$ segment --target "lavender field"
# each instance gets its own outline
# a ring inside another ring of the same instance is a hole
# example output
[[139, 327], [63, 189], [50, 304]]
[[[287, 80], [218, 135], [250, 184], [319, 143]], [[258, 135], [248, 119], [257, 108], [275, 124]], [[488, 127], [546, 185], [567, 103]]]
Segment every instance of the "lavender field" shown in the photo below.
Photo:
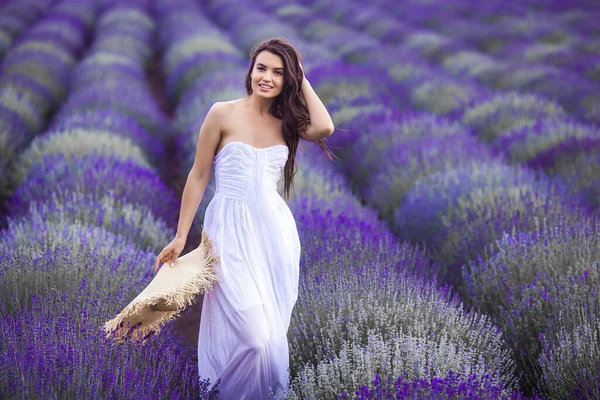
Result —
[[[251, 48], [263, 39], [282, 36], [299, 49], [306, 76], [333, 117], [336, 132], [326, 141], [339, 160], [329, 160], [319, 146], [301, 141], [294, 193], [288, 204], [296, 220], [302, 246], [299, 294], [288, 333], [291, 377], [289, 399], [600, 399], [600, 22], [600, 3], [595, 0], [522, 0], [518, 2], [457, 0], [302, 0], [295, 3], [267, 0], [6, 0], [0, 4], [0, 399], [181, 399], [218, 398], [198, 375], [196, 348], [201, 299], [144, 345], [112, 342], [100, 328], [153, 280], [155, 255], [175, 236], [183, 187], [194, 159], [199, 129], [212, 103], [245, 97], [244, 80]], [[205, 209], [215, 192], [214, 170], [182, 255], [199, 246]]]

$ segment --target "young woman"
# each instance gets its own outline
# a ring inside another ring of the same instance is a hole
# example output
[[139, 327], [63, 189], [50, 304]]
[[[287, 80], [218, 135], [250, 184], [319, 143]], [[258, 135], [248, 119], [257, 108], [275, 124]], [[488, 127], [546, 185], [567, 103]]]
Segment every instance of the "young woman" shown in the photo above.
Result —
[[204, 295], [198, 341], [198, 366], [200, 379], [209, 378], [213, 386], [219, 378], [219, 399], [267, 399], [270, 388], [277, 397], [289, 389], [289, 351], [287, 335], [292, 310], [297, 300], [301, 245], [294, 218], [287, 204], [277, 191], [277, 184], [284, 171], [284, 196], [288, 199], [294, 173], [295, 157], [300, 138], [318, 143], [331, 159], [332, 154], [323, 141], [334, 132], [334, 127], [331, 117], [305, 77], [297, 51], [284, 39], [272, 39], [263, 42], [253, 48], [245, 82], [247, 96], [227, 102], [217, 102], [210, 108], [200, 130], [194, 164], [186, 182], [176, 237], [157, 256], [155, 269], [162, 262], [175, 261], [183, 248], [193, 219], [210, 178], [211, 166], [215, 165], [216, 191], [206, 210], [203, 229], [211, 240], [221, 262], [216, 267], [220, 280]]

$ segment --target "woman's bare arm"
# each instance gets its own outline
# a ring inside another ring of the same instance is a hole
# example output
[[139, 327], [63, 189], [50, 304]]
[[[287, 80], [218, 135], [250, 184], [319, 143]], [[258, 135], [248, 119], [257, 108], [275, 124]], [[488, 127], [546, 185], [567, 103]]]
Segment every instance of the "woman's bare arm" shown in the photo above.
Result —
[[215, 152], [221, 139], [224, 110], [224, 103], [217, 102], [211, 106], [200, 129], [197, 145], [194, 163], [188, 174], [182, 197], [182, 201], [176, 236], [186, 239], [203, 196], [210, 179], [213, 160], [215, 155]]

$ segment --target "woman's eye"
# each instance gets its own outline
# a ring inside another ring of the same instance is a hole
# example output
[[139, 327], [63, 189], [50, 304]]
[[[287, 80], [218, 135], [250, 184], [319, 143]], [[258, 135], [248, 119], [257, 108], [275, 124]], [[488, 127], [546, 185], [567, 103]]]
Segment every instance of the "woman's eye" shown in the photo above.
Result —
[[[261, 71], [265, 70], [265, 68], [263, 67], [257, 67], [257, 69]], [[274, 71], [276, 74], [281, 75], [283, 74], [279, 71]]]

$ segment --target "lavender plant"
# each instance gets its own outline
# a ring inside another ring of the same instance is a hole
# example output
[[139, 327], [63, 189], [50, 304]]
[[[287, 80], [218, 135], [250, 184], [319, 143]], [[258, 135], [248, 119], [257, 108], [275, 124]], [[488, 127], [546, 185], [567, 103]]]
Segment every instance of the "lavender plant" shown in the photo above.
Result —
[[156, 28], [155, 22], [144, 6], [122, 3], [116, 3], [103, 13], [96, 27], [98, 34], [91, 47], [91, 52], [100, 52], [105, 51], [115, 54], [122, 54], [129, 58], [137, 60], [143, 64], [150, 58], [153, 52], [152, 43], [154, 32]]
[[398, 57], [394, 54], [391, 59], [386, 68], [391, 78], [397, 82], [410, 82], [410, 80], [415, 79], [420, 81], [424, 81], [428, 78], [433, 78], [438, 72], [434, 67], [422, 60], [412, 54], [406, 55], [403, 57]]
[[13, 74], [9, 76], [0, 76], [0, 90], [5, 91], [22, 93], [23, 96], [30, 101], [35, 109], [40, 110], [44, 110], [50, 104], [56, 100], [54, 95], [48, 87], [37, 81], [30, 76]]
[[[389, 52], [391, 49], [384, 44], [371, 38], [367, 35], [360, 33], [344, 27], [340, 27], [338, 31], [329, 35], [322, 40], [322, 45], [326, 48], [336, 57], [350, 63], [355, 65], [360, 64], [368, 64], [373, 65], [375, 60], [381, 56], [381, 54]], [[354, 40], [348, 42], [348, 37], [352, 35]]]
[[49, 11], [46, 15], [51, 16], [55, 13], [59, 16], [64, 16], [68, 20], [75, 21], [77, 25], [82, 24], [90, 28], [95, 24], [99, 7], [97, 4], [91, 3], [82, 3], [76, 0], [62, 0]]
[[589, 79], [596, 81], [600, 81], [600, 60], [595, 59], [595, 60], [590, 61], [585, 72], [586, 77]]
[[487, 94], [480, 86], [469, 82], [462, 82], [458, 79], [438, 78], [439, 79], [429, 80], [416, 85], [411, 92], [411, 100], [416, 109], [423, 109], [432, 113], [450, 118], [455, 118], [462, 114], [465, 108], [474, 103], [480, 98], [484, 98]]
[[594, 148], [590, 148], [591, 152], [581, 153], [570, 158], [565, 157], [557, 161], [552, 168], [546, 170], [550, 175], [559, 177], [566, 183], [569, 193], [579, 198], [586, 204], [596, 209], [600, 206], [600, 155], [594, 152]]
[[0, 104], [6, 109], [16, 114], [21, 121], [25, 124], [27, 130], [25, 137], [21, 141], [26, 142], [29, 137], [29, 132], [38, 132], [41, 130], [43, 122], [43, 113], [35, 107], [35, 99], [24, 90], [20, 88], [10, 87], [5, 87], [0, 92]]
[[[160, 48], [168, 48], [185, 38], [196, 33], [208, 32], [215, 33], [219, 33], [211, 20], [204, 14], [200, 5], [191, 0], [160, 0], [151, 4], [151, 9], [153, 17], [157, 22], [157, 37]], [[165, 74], [169, 75], [174, 70], [167, 68], [167, 64], [163, 64]], [[192, 57], [198, 54], [197, 52], [186, 53]], [[185, 57], [185, 53], [181, 54]]]
[[[147, 89], [143, 90], [137, 90], [140, 84], [123, 80], [114, 83], [114, 87], [107, 87], [101, 82], [96, 84], [82, 89], [77, 92], [72, 94], [62, 106], [56, 117], [58, 119], [64, 119], [75, 113], [106, 107], [106, 104], [110, 104], [112, 108], [133, 118], [145, 129], [151, 133], [165, 131], [168, 124], [165, 116], [160, 110], [157, 103], [149, 94]], [[125, 87], [129, 87], [136, 88], [136, 90], [126, 90]]]
[[445, 70], [455, 76], [468, 76], [490, 86], [495, 86], [499, 76], [505, 73], [508, 67], [506, 63], [501, 62], [488, 55], [471, 50], [462, 50], [446, 57], [441, 65]]
[[381, 97], [378, 102], [371, 96], [368, 97], [360, 97], [350, 100], [345, 99], [338, 97], [328, 106], [328, 110], [336, 127], [336, 134], [327, 138], [328, 145], [332, 148], [335, 153], [341, 160], [345, 160], [351, 151], [357, 139], [362, 135], [366, 135], [379, 131], [378, 125], [384, 121], [388, 120], [395, 120], [394, 115], [398, 114], [397, 109], [387, 103], [385, 99]]
[[[59, 3], [40, 19], [37, 24], [27, 31], [7, 53], [3, 63], [2, 75], [5, 77], [17, 75], [29, 76], [40, 83], [54, 94], [54, 101], [45, 105], [41, 111], [44, 115], [51, 109], [55, 102], [60, 100], [66, 93], [68, 72], [84, 46], [95, 16], [97, 6], [92, 3], [83, 3], [67, 0]], [[69, 31], [73, 33], [71, 39], [66, 39], [67, 35], [61, 34]]]
[[432, 31], [414, 29], [413, 31], [405, 36], [401, 46], [411, 51], [416, 51], [429, 60], [436, 63], [442, 62], [446, 57], [458, 51], [463, 49], [464, 45], [458, 41], [451, 38]]
[[27, 128], [23, 120], [18, 113], [0, 104], [0, 193], [0, 197], [6, 197], [12, 191], [10, 179], [10, 158], [15, 154], [22, 150], [26, 144], [25, 140], [26, 136]]
[[[580, 278], [568, 283], [567, 287], [577, 287], [576, 294], [569, 290], [568, 298], [564, 300], [567, 306], [559, 310], [558, 323], [551, 323], [544, 332], [539, 334], [542, 349], [538, 360], [541, 370], [540, 385], [548, 396], [554, 398], [572, 398], [583, 399], [596, 398], [600, 396], [600, 311], [598, 295], [598, 262], [591, 269], [597, 270], [590, 274], [583, 274]], [[588, 280], [591, 285], [580, 285], [581, 281]]]
[[[1, 234], [2, 248], [2, 259], [0, 263], [0, 274], [5, 290], [1, 295], [5, 312], [15, 315], [18, 311], [29, 305], [33, 295], [43, 293], [46, 289], [58, 291], [76, 297], [79, 283], [84, 279], [88, 288], [97, 300], [108, 299], [116, 301], [112, 306], [116, 308], [127, 304], [127, 300], [131, 301], [152, 279], [155, 255], [136, 248], [133, 241], [121, 235], [110, 232], [102, 227], [82, 225], [78, 222], [52, 222], [34, 218], [22, 218], [14, 222]], [[120, 290], [125, 282], [128, 289], [122, 293], [120, 299], [113, 299], [114, 294]]]
[[597, 147], [600, 142], [600, 130], [593, 125], [580, 123], [572, 119], [563, 120], [540, 120], [529, 126], [524, 126], [519, 129], [509, 130], [500, 134], [492, 144], [493, 148], [497, 151], [505, 151], [513, 161], [525, 163], [533, 167], [540, 167], [544, 169], [550, 169], [563, 158], [571, 158], [579, 153], [584, 153]]
[[[17, 113], [10, 109], [0, 104], [0, 176], [9, 177], [9, 165], [10, 157], [14, 154], [22, 151], [25, 144], [22, 140], [14, 140], [11, 135], [16, 135], [21, 138], [25, 137], [27, 130], [25, 123]], [[8, 178], [0, 179], [0, 196], [6, 196], [10, 191], [8, 188], [9, 182]]]
[[381, 155], [387, 162], [369, 170], [370, 174], [361, 188], [361, 193], [364, 199], [378, 210], [383, 218], [390, 221], [393, 219], [394, 210], [401, 205], [404, 198], [416, 182], [434, 173], [472, 163], [476, 160], [483, 162], [492, 160], [487, 148], [470, 135], [458, 135], [441, 138], [414, 140], [388, 147]]
[[142, 149], [146, 157], [152, 161], [154, 165], [159, 165], [159, 161], [166, 156], [166, 150], [160, 139], [146, 131], [135, 119], [106, 105], [104, 108], [99, 108], [79, 113], [74, 113], [63, 119], [54, 121], [53, 125], [48, 128], [47, 132], [60, 131], [67, 131], [73, 129], [89, 129], [95, 131], [107, 131], [116, 136], [120, 136], [125, 137], [131, 140]]
[[528, 62], [546, 64], [552, 65], [556, 67], [560, 67], [564, 60], [573, 59], [575, 56], [575, 50], [570, 44], [564, 43], [541, 43], [537, 42], [537, 43], [525, 45], [522, 52], [518, 56]]
[[[385, 224], [378, 220], [377, 212], [367, 207], [363, 206], [357, 198], [351, 195], [336, 195], [329, 197], [322, 197], [318, 194], [307, 190], [298, 194], [294, 194], [289, 203], [289, 207], [295, 215], [306, 215], [307, 221], [310, 221], [318, 215], [325, 215], [318, 219], [319, 224], [324, 224], [327, 217], [341, 217], [351, 225], [357, 219], [364, 222], [364, 229], [381, 231], [381, 235], [387, 236], [391, 234]], [[308, 232], [316, 232], [315, 235], [320, 235], [321, 226], [315, 231], [303, 223], [303, 228]], [[330, 248], [332, 246], [326, 245]]]
[[86, 128], [74, 128], [66, 130], [60, 130], [48, 132], [35, 138], [27, 149], [21, 153], [14, 163], [12, 178], [16, 185], [23, 183], [34, 165], [42, 163], [45, 157], [61, 154], [69, 164], [74, 164], [74, 158], [80, 158], [92, 153], [100, 155], [105, 155], [125, 161], [127, 160], [134, 164], [144, 168], [151, 168], [150, 162], [143, 151], [127, 136], [118, 136], [109, 131]]
[[[45, 14], [32, 29], [28, 30], [9, 50], [3, 60], [0, 77], [0, 102], [4, 111], [0, 114], [2, 130], [0, 134], [2, 160], [0, 166], [1, 171], [10, 171], [9, 163], [17, 152], [21, 151], [42, 128], [49, 113], [64, 96], [68, 85], [68, 75], [75, 60], [82, 49], [92, 23], [97, 5], [89, 3], [83, 4], [73, 1], [63, 1], [52, 8], [52, 12]], [[41, 35], [62, 28], [68, 30], [75, 27], [77, 34], [73, 38], [72, 46], [64, 45], [63, 36]], [[0, 192], [6, 196], [13, 190], [9, 172], [0, 184]], [[10, 125], [10, 130], [4, 131], [4, 124]], [[47, 2], [43, 8], [51, 5]], [[15, 122], [21, 126], [15, 127]]]
[[345, 170], [361, 190], [363, 197], [378, 209], [383, 219], [390, 219], [394, 209], [398, 206], [407, 192], [417, 180], [441, 169], [459, 165], [476, 159], [485, 160], [490, 158], [487, 148], [481, 143], [466, 129], [458, 123], [426, 113], [403, 113], [391, 118], [384, 117], [381, 123], [376, 113], [369, 126], [369, 130], [356, 140], [345, 164]]
[[72, 68], [75, 61], [74, 55], [61, 45], [46, 41], [39, 40], [33, 41], [25, 42], [16, 48], [13, 53], [9, 54], [3, 62], [3, 68], [2, 72], [4, 76], [23, 75], [31, 78], [51, 92], [55, 100], [59, 100], [65, 96], [67, 88], [67, 75], [70, 68]]
[[71, 90], [76, 91], [80, 90], [100, 80], [109, 85], [113, 85], [117, 82], [127, 79], [138, 81], [143, 81], [145, 78], [145, 72], [136, 60], [132, 58], [107, 51], [97, 50], [74, 68], [71, 80]]
[[404, 36], [410, 32], [412, 27], [405, 23], [400, 22], [396, 20], [383, 10], [374, 7], [370, 8], [360, 4], [354, 4], [346, 2], [317, 2], [312, 4], [311, 9], [313, 12], [331, 16], [333, 20], [340, 24], [351, 27], [356, 30], [361, 31], [378, 40], [382, 43], [393, 45], [398, 44]]
[[[131, 299], [129, 292], [139, 287], [139, 281], [129, 275], [109, 295], [102, 289], [102, 285], [90, 284], [95, 278], [80, 275], [72, 281], [73, 290], [65, 292], [48, 289], [40, 290], [33, 295], [30, 304], [21, 308], [17, 313], [7, 313], [4, 301], [0, 301], [0, 361], [4, 367], [0, 379], [0, 397], [5, 398], [25, 397], [44, 398], [56, 396], [63, 398], [105, 398], [150, 399], [197, 398], [202, 394], [203, 398], [216, 399], [206, 389], [206, 385], [198, 376], [194, 359], [195, 349], [174, 332], [171, 323], [166, 324], [159, 334], [147, 341], [145, 345], [126, 342], [116, 345], [98, 328], [104, 321], [113, 316], [117, 309]], [[84, 264], [87, 271], [90, 262], [100, 261], [91, 258]], [[116, 256], [108, 256], [116, 261]]]
[[167, 72], [174, 70], [176, 66], [183, 62], [185, 58], [189, 57], [189, 54], [193, 54], [218, 52], [235, 56], [240, 56], [240, 50], [225, 36], [216, 30], [210, 35], [206, 35], [205, 33], [187, 36], [178, 42], [171, 46], [166, 54], [163, 62]]
[[350, 399], [358, 400], [387, 399], [408, 400], [425, 398], [433, 400], [444, 400], [450, 398], [487, 400], [504, 398], [514, 400], [523, 398], [519, 392], [512, 392], [510, 396], [487, 375], [479, 377], [475, 374], [466, 378], [450, 371], [446, 377], [435, 377], [430, 380], [422, 378], [413, 380], [400, 376], [396, 379], [389, 377], [386, 382], [378, 373], [372, 381], [373, 389], [367, 385], [363, 385], [358, 389], [354, 391], [354, 397], [349, 397], [353, 394], [344, 392], [335, 398], [343, 400]]
[[39, 0], [25, 3], [21, 2], [9, 2], [2, 5], [0, 12], [3, 18], [0, 21], [0, 58], [3, 58], [7, 51], [16, 39], [20, 37], [27, 28], [38, 20], [48, 9], [53, 3], [49, 0]]
[[[170, 126], [176, 137], [188, 131], [190, 135], [193, 133], [197, 135], [203, 120], [211, 105], [217, 101], [227, 101], [233, 98], [244, 97], [244, 89], [235, 83], [244, 76], [245, 72], [241, 67], [237, 70], [209, 74], [196, 82], [190, 87], [182, 97]], [[197, 136], [182, 135], [186, 139], [196, 143]], [[183, 154], [188, 155], [192, 152], [187, 146]]]
[[[354, 198], [353, 190], [347, 179], [341, 172], [341, 167], [338, 159], [331, 160], [327, 158], [323, 151], [318, 145], [311, 143], [300, 143], [297, 154], [298, 169], [295, 173], [293, 191], [296, 196], [306, 193], [314, 194], [317, 198], [343, 201]], [[281, 188], [284, 180], [280, 180], [280, 186]]]
[[438, 289], [435, 283], [416, 278], [406, 271], [427, 263], [424, 256], [405, 244], [403, 254], [394, 268], [379, 264], [333, 264], [317, 273], [304, 274], [300, 285], [301, 294], [292, 319], [291, 355], [296, 371], [292, 386], [294, 398], [328, 398], [344, 390], [350, 391], [357, 388], [376, 373], [381, 373], [383, 378], [405, 375], [412, 379], [431, 379], [435, 375], [446, 376], [450, 370], [466, 375], [490, 373], [495, 386], [513, 387], [514, 383], [514, 366], [499, 332], [484, 315], [467, 312], [447, 289]]
[[179, 204], [172, 189], [168, 188], [153, 169], [140, 166], [130, 160], [120, 160], [117, 156], [101, 155], [93, 153], [82, 157], [76, 156], [72, 157], [70, 162], [63, 154], [48, 155], [30, 169], [27, 180], [17, 187], [12, 195], [8, 200], [6, 206], [9, 213], [14, 216], [26, 214], [29, 208], [29, 203], [50, 198], [53, 194], [60, 198], [67, 196], [72, 192], [84, 193], [98, 200], [110, 193], [125, 203], [145, 205], [151, 209], [156, 218], [162, 219], [169, 225], [176, 226], [178, 216]]
[[[87, 226], [99, 226], [111, 232], [128, 237], [139, 248], [148, 251], [158, 251], [176, 235], [173, 227], [166, 224], [164, 220], [157, 218], [149, 207], [141, 203], [135, 204], [128, 203], [113, 195], [109, 194], [99, 198], [95, 198], [91, 195], [78, 192], [67, 192], [62, 196], [52, 193], [50, 198], [30, 203], [28, 212], [22, 218], [38, 221], [45, 221], [60, 224], [73, 223], [77, 222]], [[14, 223], [13, 218], [9, 216], [9, 224]]]
[[[342, 62], [334, 62], [311, 70], [311, 83], [325, 105], [331, 104], [335, 98], [340, 97], [347, 99], [352, 99], [360, 97], [367, 97], [380, 96], [385, 98], [391, 102], [396, 100], [393, 91], [397, 89], [397, 85], [387, 76], [387, 72], [381, 68], [372, 66], [368, 67], [362, 66], [355, 66]], [[376, 75], [377, 79], [372, 78]]]
[[45, 41], [51, 41], [58, 44], [74, 54], [79, 54], [81, 49], [85, 48], [87, 37], [86, 32], [91, 26], [90, 21], [77, 15], [70, 10], [63, 11], [53, 10], [45, 15], [42, 23], [32, 26], [26, 33], [28, 40]]
[[582, 217], [587, 210], [579, 208], [579, 202], [562, 199], [566, 189], [546, 178], [536, 179], [533, 173], [501, 164], [475, 163], [432, 175], [427, 180], [418, 182], [407, 195], [404, 202], [395, 212], [395, 226], [403, 237], [408, 237], [414, 240], [426, 240], [430, 246], [433, 257], [448, 266], [450, 280], [460, 287], [460, 269], [462, 265], [482, 253], [487, 245], [493, 242], [505, 232], [509, 232], [515, 229], [519, 231], [529, 231], [535, 229], [536, 220], [547, 219], [550, 224], [562, 218], [574, 221]]
[[167, 77], [167, 93], [171, 101], [178, 103], [185, 93], [192, 87], [195, 82], [211, 75], [217, 69], [221, 75], [225, 71], [240, 72], [242, 65], [242, 57], [237, 54], [233, 54], [225, 53], [217, 50], [213, 53], [199, 53], [192, 57], [186, 58], [185, 61], [180, 62]]
[[[529, 91], [526, 88], [536, 84], [534, 83], [550, 79], [556, 75], [556, 69], [548, 66], [538, 64], [534, 65], [528, 65], [525, 67], [520, 67], [514, 64], [508, 64], [506, 70], [500, 75], [499, 75], [494, 83], [495, 88], [503, 90]], [[514, 73], [510, 73], [511, 69]]]
[[[334, 198], [337, 202], [332, 206], [331, 200], [318, 198], [308, 191], [292, 198], [290, 208], [296, 217], [298, 230], [303, 242], [304, 251], [301, 260], [301, 268], [309, 268], [317, 273], [323, 268], [330, 268], [329, 264], [334, 265], [346, 265], [356, 263], [363, 264], [374, 262], [395, 266], [398, 260], [403, 260], [406, 249], [392, 233], [383, 221], [379, 220], [375, 211], [362, 205], [350, 197], [339, 196]], [[426, 266], [419, 264], [409, 269], [417, 273], [423, 272], [429, 276], [435, 276], [439, 271], [438, 266], [430, 263]]]
[[443, 216], [449, 208], [456, 207], [460, 198], [465, 194], [484, 187], [509, 187], [513, 181], [534, 184], [534, 176], [520, 169], [496, 162], [490, 163], [473, 162], [464, 166], [435, 173], [424, 179], [417, 181], [414, 186], [407, 194], [404, 201], [397, 209], [394, 216], [394, 228], [400, 237], [414, 241], [424, 241], [431, 242], [434, 236], [443, 226]]
[[[421, 141], [427, 138], [440, 139], [447, 139], [472, 135], [470, 131], [457, 122], [427, 112], [397, 111], [393, 109], [379, 111], [368, 114], [361, 114], [354, 118], [352, 125], [356, 125], [363, 133], [353, 144], [353, 157], [357, 158], [355, 162], [359, 164], [364, 164], [365, 168], [374, 167], [376, 159], [380, 159], [380, 152], [392, 146], [399, 145], [415, 141]], [[356, 156], [363, 153], [361, 160]]]
[[514, 92], [510, 92], [506, 94], [499, 94], [492, 97], [487, 101], [483, 101], [466, 109], [461, 121], [465, 125], [470, 127], [486, 141], [490, 141], [494, 139], [501, 133], [508, 130], [532, 125], [540, 118], [552, 119], [568, 117], [566, 113], [561, 106], [553, 102], [532, 94], [521, 94]]
[[599, 99], [598, 91], [600, 86], [594, 82], [589, 81], [581, 77], [577, 74], [567, 72], [563, 70], [558, 70], [551, 76], [555, 79], [546, 79], [535, 82], [532, 86], [525, 88], [526, 89], [559, 102], [566, 110], [577, 117], [589, 122], [596, 123], [600, 122], [600, 111], [597, 106]]
[[[287, 38], [293, 42], [295, 34], [294, 29], [270, 17], [257, 7], [251, 8], [246, 7], [242, 8], [238, 7], [238, 0], [220, 0], [216, 1], [208, 1], [204, 3], [207, 14], [213, 18], [221, 28], [225, 28], [231, 36], [233, 41], [236, 45], [244, 54], [248, 54], [253, 46], [265, 39], [279, 36]], [[223, 9], [229, 9], [226, 16], [219, 18], [219, 14], [225, 14]], [[231, 19], [229, 23], [224, 23], [227, 18]]]
[[551, 223], [546, 222], [539, 224], [531, 233], [515, 232], [504, 235], [486, 249], [485, 255], [468, 263], [462, 268], [466, 295], [498, 323], [512, 349], [520, 370], [524, 372], [523, 383], [548, 395], [561, 397], [568, 393], [569, 397], [584, 393], [586, 387], [593, 387], [599, 354], [594, 343], [581, 340], [592, 339], [600, 310], [597, 296], [599, 279], [600, 239], [598, 220], [583, 219], [577, 222], [562, 219]]
[[472, 192], [468, 199], [461, 199], [456, 207], [449, 210], [444, 219], [447, 229], [442, 230], [433, 241], [440, 244], [439, 254], [435, 245], [432, 251], [436, 254], [436, 258], [445, 260], [453, 268], [458, 268], [468, 260], [475, 259], [488, 243], [492, 242], [505, 232], [515, 229], [528, 231], [534, 228], [536, 219], [545, 219], [551, 223], [564, 217], [573, 222], [586, 215], [588, 209], [580, 208], [578, 201], [572, 201], [565, 197], [565, 188], [549, 180], [543, 178], [536, 185], [518, 184], [508, 188], [489, 188]]

